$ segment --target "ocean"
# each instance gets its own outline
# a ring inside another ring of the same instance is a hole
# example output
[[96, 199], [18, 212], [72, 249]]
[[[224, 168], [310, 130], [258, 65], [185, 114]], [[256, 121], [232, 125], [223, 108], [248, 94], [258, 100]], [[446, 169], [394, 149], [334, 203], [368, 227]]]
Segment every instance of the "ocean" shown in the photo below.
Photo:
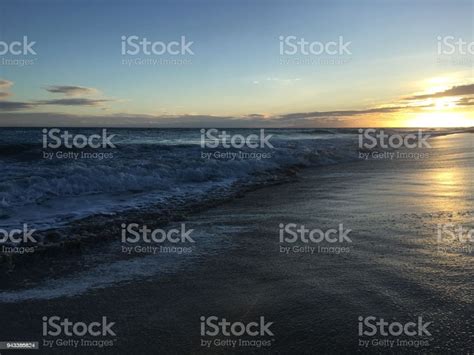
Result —
[[[250, 187], [287, 179], [290, 172], [307, 167], [322, 166], [358, 160], [357, 129], [265, 129], [265, 134], [270, 135], [271, 146], [266, 146], [256, 149], [248, 147], [223, 147], [221, 138], [217, 147], [201, 147], [202, 134], [199, 129], [108, 129], [107, 133], [113, 136], [114, 147], [96, 148], [68, 148], [63, 145], [57, 148], [43, 147], [45, 135], [42, 128], [1, 128], [0, 136], [0, 228], [13, 228], [25, 223], [39, 231], [66, 225], [72, 221], [99, 214], [113, 214], [129, 210], [148, 208], [172, 210], [174, 206], [182, 206], [189, 202], [204, 201], [210, 197], [224, 199], [239, 191]], [[101, 128], [61, 128], [61, 132], [85, 135], [101, 134]], [[225, 129], [229, 134], [247, 137], [259, 131], [255, 129]], [[460, 130], [431, 130], [436, 134], [449, 134]], [[406, 133], [411, 131], [404, 129], [399, 131]], [[51, 139], [47, 144], [56, 143]]]

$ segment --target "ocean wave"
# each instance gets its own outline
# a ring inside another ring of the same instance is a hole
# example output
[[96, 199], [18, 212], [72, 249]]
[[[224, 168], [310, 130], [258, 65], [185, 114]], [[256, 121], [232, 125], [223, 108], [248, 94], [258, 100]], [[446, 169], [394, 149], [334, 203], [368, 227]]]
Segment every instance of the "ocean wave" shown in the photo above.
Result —
[[[267, 180], [276, 180], [295, 167], [315, 166], [341, 163], [357, 159], [357, 129], [327, 129], [265, 130], [273, 136], [273, 148], [252, 149], [248, 148], [200, 148], [200, 131], [192, 130], [116, 130], [118, 141], [116, 149], [104, 151], [114, 155], [110, 159], [44, 159], [44, 151], [41, 145], [41, 130], [9, 130], [0, 140], [0, 167], [2, 171], [0, 178], [0, 226], [5, 227], [15, 227], [22, 223], [28, 223], [40, 229], [50, 228], [97, 213], [110, 213], [157, 204], [167, 205], [169, 201], [203, 198], [211, 191], [219, 189], [225, 197], [225, 191], [231, 191], [237, 186], [247, 186]], [[467, 130], [434, 130], [433, 135], [463, 132]], [[84, 150], [70, 150], [66, 153], [97, 153], [96, 149]], [[232, 133], [254, 134], [256, 130], [233, 130]], [[239, 153], [247, 157], [231, 156]], [[397, 130], [404, 133], [409, 130]]]
[[[283, 135], [274, 137], [274, 148], [252, 149], [201, 148], [195, 135], [186, 138], [182, 131], [168, 132], [154, 141], [148, 135], [145, 142], [128, 138], [109, 151], [114, 155], [109, 159], [44, 159], [41, 144], [23, 143], [11, 145], [0, 145], [0, 167], [3, 173], [0, 179], [0, 224], [13, 226], [21, 221], [40, 227], [50, 227], [62, 219], [68, 221], [95, 213], [110, 212], [152, 204], [157, 201], [163, 203], [178, 196], [185, 199], [188, 195], [191, 199], [214, 188], [229, 189], [236, 184], [249, 184], [267, 179], [274, 179], [277, 174], [291, 167], [320, 164], [330, 164], [350, 159], [350, 150], [343, 146], [349, 142], [342, 140], [288, 139]], [[245, 157], [232, 157], [232, 154], [249, 154]], [[85, 151], [70, 150], [66, 153], [81, 153]], [[205, 152], [213, 157], [203, 158]]]

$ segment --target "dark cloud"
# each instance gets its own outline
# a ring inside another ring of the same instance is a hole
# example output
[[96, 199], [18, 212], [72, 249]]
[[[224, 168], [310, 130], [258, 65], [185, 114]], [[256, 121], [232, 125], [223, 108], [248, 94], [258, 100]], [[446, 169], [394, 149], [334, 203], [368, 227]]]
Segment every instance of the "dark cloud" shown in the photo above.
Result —
[[85, 87], [77, 86], [73, 86], [67, 85], [69, 86], [50, 86], [46, 88], [45, 88], [48, 92], [55, 93], [63, 94], [67, 96], [72, 96], [87, 95], [96, 94], [100, 91], [96, 90], [98, 89]]
[[456, 104], [458, 106], [473, 106], [474, 104], [474, 97], [464, 97], [457, 101]]
[[405, 100], [420, 100], [425, 99], [445, 97], [455, 96], [459, 96], [474, 95], [474, 84], [455, 86], [447, 90], [429, 94], [420, 95], [416, 95], [405, 98]]
[[[98, 106], [113, 100], [103, 99], [69, 97], [67, 98], [58, 99], [24, 102], [0, 101], [0, 111], [13, 111], [29, 109], [36, 107], [48, 105], [65, 106]], [[98, 93], [97, 89], [78, 86], [51, 86], [45, 89], [53, 93], [60, 93], [69, 96], [84, 95]], [[14, 84], [12, 82], [4, 79], [0, 79], [0, 89], [7, 89]], [[12, 95], [8, 92], [0, 91], [0, 100]]]
[[[0, 101], [0, 111], [14, 111], [27, 109], [31, 109], [35, 107], [50, 105], [63, 106], [80, 106], [97, 107], [111, 100], [99, 99], [73, 98], [69, 98], [67, 99], [47, 100], [32, 102], [22, 102], [4, 101]], [[0, 98], [2, 98], [2, 94], [6, 93], [0, 93]]]
[[386, 113], [395, 112], [408, 107], [406, 106], [397, 106], [395, 107], [375, 108], [371, 109], [359, 110], [351, 110], [329, 111], [317, 111], [313, 112], [293, 113], [288, 114], [279, 116], [276, 118], [283, 120], [293, 120], [314, 118], [335, 117], [347, 117], [367, 114], [382, 113]]
[[0, 101], [0, 111], [13, 111], [27, 109], [31, 108], [34, 106], [30, 103], [26, 102], [3, 101]]
[[110, 101], [112, 100], [100, 99], [75, 98], [66, 98], [68, 99], [63, 99], [45, 100], [36, 102], [36, 104], [41, 105], [50, 105], [71, 106], [97, 106]]

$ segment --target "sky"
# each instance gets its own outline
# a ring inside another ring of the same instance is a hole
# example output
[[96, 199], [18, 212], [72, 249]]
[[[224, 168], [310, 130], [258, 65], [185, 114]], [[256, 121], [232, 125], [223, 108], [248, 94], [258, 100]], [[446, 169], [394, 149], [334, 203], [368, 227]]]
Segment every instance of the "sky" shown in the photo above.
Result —
[[[184, 127], [230, 126], [243, 127], [266, 126], [277, 127], [474, 126], [474, 2], [470, 0], [439, 1], [419, 0], [326, 1], [288, 0], [169, 0], [165, 1], [1, 0], [0, 10], [0, 126], [151, 126]], [[23, 43], [25, 36], [34, 53], [16, 54], [4, 49], [17, 40]], [[160, 53], [161, 45], [184, 40], [189, 46], [178, 54]], [[151, 42], [160, 42], [155, 53], [137, 45], [144, 38]], [[317, 50], [334, 41], [331, 49], [339, 47], [339, 53]], [[458, 40], [465, 42], [464, 47], [453, 45]], [[304, 40], [309, 43], [302, 47], [295, 42]]]

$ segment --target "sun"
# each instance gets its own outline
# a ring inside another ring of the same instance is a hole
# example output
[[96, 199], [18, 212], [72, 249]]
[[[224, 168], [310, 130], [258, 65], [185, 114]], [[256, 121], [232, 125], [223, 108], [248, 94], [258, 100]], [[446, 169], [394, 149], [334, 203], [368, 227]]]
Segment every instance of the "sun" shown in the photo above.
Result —
[[409, 113], [404, 120], [405, 126], [410, 127], [469, 127], [474, 126], [474, 117], [472, 112], [463, 110], [457, 104], [461, 97], [453, 96], [448, 97], [430, 98], [416, 103], [421, 106], [421, 111]]

